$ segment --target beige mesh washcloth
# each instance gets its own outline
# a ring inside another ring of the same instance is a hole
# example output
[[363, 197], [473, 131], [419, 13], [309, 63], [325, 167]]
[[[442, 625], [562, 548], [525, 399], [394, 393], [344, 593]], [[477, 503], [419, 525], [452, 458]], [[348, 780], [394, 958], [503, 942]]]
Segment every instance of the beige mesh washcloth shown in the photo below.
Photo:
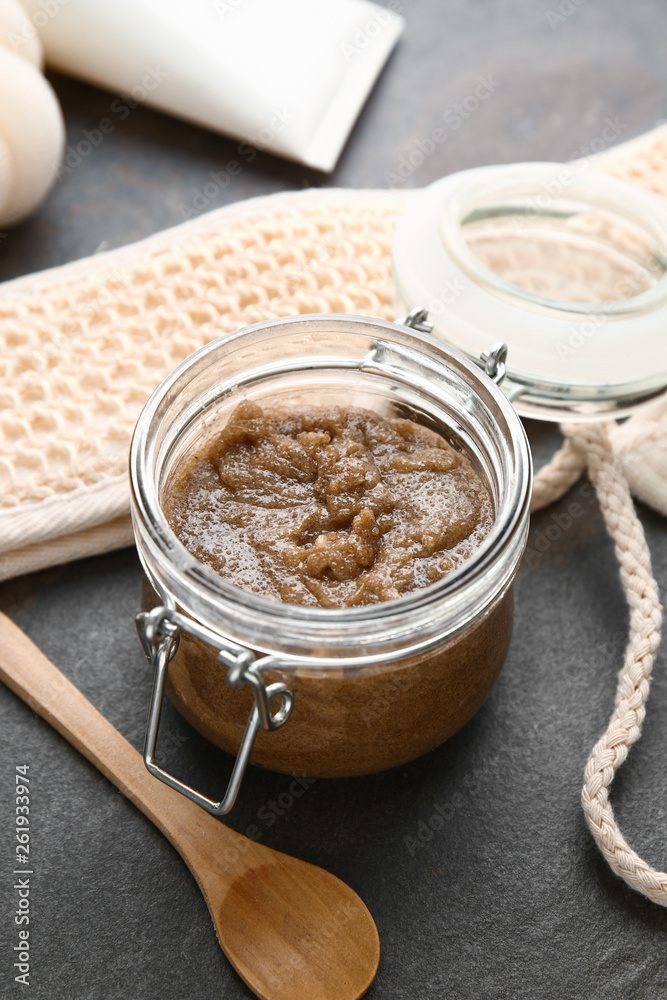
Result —
[[[261, 198], [209, 214], [129, 247], [5, 284], [0, 314], [0, 424], [0, 579], [132, 543], [126, 465], [131, 431], [143, 404], [159, 380], [189, 353], [222, 333], [259, 320], [299, 312], [348, 312], [394, 318], [390, 252], [394, 226], [410, 192], [321, 190]], [[585, 815], [596, 842], [613, 869], [635, 888], [662, 905], [667, 905], [667, 875], [651, 868], [625, 843], [607, 797], [615, 773], [641, 730], [651, 670], [660, 637], [660, 608], [645, 541], [628, 489], [667, 514], [667, 412], [664, 405], [618, 426], [564, 427], [568, 441], [536, 479], [533, 510], [559, 498], [587, 467], [598, 493], [609, 533], [613, 537], [630, 608], [630, 637], [611, 721], [588, 761], [582, 798]], [[596, 158], [596, 165], [667, 196], [667, 126]]]
[[0, 396], [2, 445], [0, 451], [0, 579], [132, 543], [126, 470], [130, 435], [141, 409], [153, 388], [183, 357], [220, 334], [266, 318], [298, 312], [355, 312], [392, 318], [389, 258], [393, 227], [406, 198], [405, 193], [329, 191], [276, 195], [213, 212], [135, 245], [5, 284], [0, 309]]
[[[186, 355], [222, 333], [259, 320], [297, 312], [349, 312], [393, 318], [390, 252], [394, 225], [411, 192], [324, 190], [264, 197], [213, 212], [133, 245], [4, 284], [0, 313], [0, 579], [132, 543], [126, 465], [131, 432], [143, 404], [154, 387]], [[667, 128], [663, 128], [601, 156], [596, 164], [667, 195]]]

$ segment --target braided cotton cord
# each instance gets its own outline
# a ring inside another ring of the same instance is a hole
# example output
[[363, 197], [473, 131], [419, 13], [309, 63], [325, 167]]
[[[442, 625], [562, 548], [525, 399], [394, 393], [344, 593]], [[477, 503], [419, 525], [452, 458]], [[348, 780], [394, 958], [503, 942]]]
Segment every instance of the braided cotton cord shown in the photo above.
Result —
[[660, 905], [667, 906], [667, 874], [653, 869], [629, 847], [619, 828], [609, 801], [609, 791], [616, 772], [627, 757], [630, 747], [641, 735], [652, 667], [660, 640], [661, 614], [657, 585], [652, 575], [649, 554], [643, 530], [635, 511], [629, 488], [613, 449], [607, 424], [575, 424], [560, 426], [567, 440], [548, 465], [536, 475], [532, 510], [549, 504], [566, 492], [586, 466], [597, 493], [607, 530], [614, 543], [623, 586], [630, 610], [630, 629], [624, 664], [619, 674], [615, 706], [606, 730], [593, 749], [585, 769], [582, 804], [587, 823], [599, 848], [612, 869], [632, 887]]
[[566, 440], [563, 445], [554, 455], [548, 464], [542, 467], [534, 476], [530, 510], [534, 512], [560, 499], [581, 476], [586, 466], [586, 461], [582, 454], [574, 447], [570, 441]]
[[628, 486], [614, 454], [606, 427], [602, 425], [583, 427], [563, 428], [575, 447], [586, 456], [589, 474], [597, 492], [606, 527], [614, 543], [621, 579], [630, 610], [630, 625], [624, 665], [619, 675], [614, 709], [606, 730], [593, 749], [585, 770], [582, 804], [587, 822], [596, 842], [612, 869], [632, 887], [659, 904], [667, 906], [667, 874], [653, 869], [628, 846], [618, 827], [608, 798], [609, 790], [616, 771], [626, 758], [630, 747], [641, 735], [651, 672], [660, 639], [662, 617], [657, 585], [652, 575], [649, 554], [643, 530], [636, 514]]

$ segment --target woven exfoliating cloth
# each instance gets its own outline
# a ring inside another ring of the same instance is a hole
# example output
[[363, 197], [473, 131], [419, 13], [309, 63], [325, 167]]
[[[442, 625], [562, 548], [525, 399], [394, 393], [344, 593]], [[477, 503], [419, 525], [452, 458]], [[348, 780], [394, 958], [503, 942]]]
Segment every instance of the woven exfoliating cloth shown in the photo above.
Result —
[[[215, 211], [130, 246], [3, 284], [0, 310], [0, 580], [85, 556], [103, 553], [132, 543], [127, 462], [132, 429], [148, 396], [166, 374], [192, 351], [225, 333], [261, 320], [298, 313], [352, 313], [393, 319], [395, 314], [390, 259], [394, 226], [413, 192], [322, 189], [258, 198]], [[645, 136], [596, 157], [595, 166], [667, 196], [667, 127], [663, 126]]]

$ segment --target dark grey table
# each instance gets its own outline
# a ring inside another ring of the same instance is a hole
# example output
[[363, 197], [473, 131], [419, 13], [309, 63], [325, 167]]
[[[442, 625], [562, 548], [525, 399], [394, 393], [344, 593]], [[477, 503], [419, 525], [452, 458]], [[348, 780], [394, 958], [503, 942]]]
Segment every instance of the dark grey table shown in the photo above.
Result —
[[[534, 518], [533, 538], [576, 498], [586, 511], [543, 555], [524, 564], [516, 585], [516, 629], [506, 667], [484, 708], [449, 744], [407, 767], [369, 778], [317, 782], [285, 809], [290, 778], [251, 768], [230, 822], [238, 831], [259, 824], [262, 842], [331, 869], [359, 892], [376, 918], [384, 950], [372, 1000], [428, 998], [663, 998], [667, 913], [630, 891], [610, 873], [589, 838], [578, 804], [583, 763], [610, 712], [628, 619], [613, 554], [597, 508], [579, 484], [562, 503]], [[263, 193], [312, 185], [386, 187], [401, 161], [483, 77], [495, 80], [494, 92], [405, 181], [420, 186], [452, 170], [479, 164], [532, 159], [565, 159], [588, 150], [612, 121], [621, 142], [661, 122], [667, 113], [666, 7], [657, 0], [568, 0], [451, 2], [398, 0], [408, 28], [361, 117], [334, 176], [328, 177], [262, 154], [209, 207]], [[37, 1000], [207, 1000], [250, 996], [217, 946], [203, 898], [180, 858], [145, 818], [23, 703], [5, 690], [0, 693], [0, 860], [0, 958], [2, 998], [29, 994]], [[90, 254], [101, 244], [119, 246], [181, 221], [181, 205], [235, 154], [236, 143], [138, 107], [59, 184], [45, 207], [2, 242], [0, 276], [6, 278]], [[0, 589], [0, 604], [137, 748], [142, 741], [151, 678], [133, 631], [141, 578], [136, 554], [127, 550], [5, 583]], [[667, 862], [667, 790], [665, 783], [667, 681], [660, 653], [643, 737], [616, 780], [614, 802], [624, 833], [643, 856], [661, 867]], [[14, 984], [13, 785], [16, 764], [30, 765], [32, 822], [31, 987]], [[201, 786], [215, 792], [228, 774], [229, 762], [168, 709], [164, 719], [164, 758]], [[72, 144], [109, 113], [111, 95], [54, 75]], [[667, 536], [662, 518], [641, 509], [659, 583], [667, 583]], [[555, 432], [535, 424], [530, 428], [538, 462], [556, 445]], [[438, 805], [448, 821], [429, 837], [425, 831]]]

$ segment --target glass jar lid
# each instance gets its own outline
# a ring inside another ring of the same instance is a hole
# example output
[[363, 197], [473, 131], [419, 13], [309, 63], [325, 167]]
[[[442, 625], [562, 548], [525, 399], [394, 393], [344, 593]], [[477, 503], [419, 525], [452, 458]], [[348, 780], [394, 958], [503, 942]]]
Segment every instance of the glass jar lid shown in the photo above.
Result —
[[443, 178], [417, 194], [397, 224], [393, 248], [393, 271], [401, 312], [420, 306], [427, 308], [434, 335], [476, 359], [494, 342], [501, 340], [508, 345], [507, 377], [502, 387], [520, 414], [549, 420], [586, 419], [625, 415], [667, 391], [667, 204], [660, 197], [593, 169], [587, 160], [566, 164], [537, 163], [477, 168]]

